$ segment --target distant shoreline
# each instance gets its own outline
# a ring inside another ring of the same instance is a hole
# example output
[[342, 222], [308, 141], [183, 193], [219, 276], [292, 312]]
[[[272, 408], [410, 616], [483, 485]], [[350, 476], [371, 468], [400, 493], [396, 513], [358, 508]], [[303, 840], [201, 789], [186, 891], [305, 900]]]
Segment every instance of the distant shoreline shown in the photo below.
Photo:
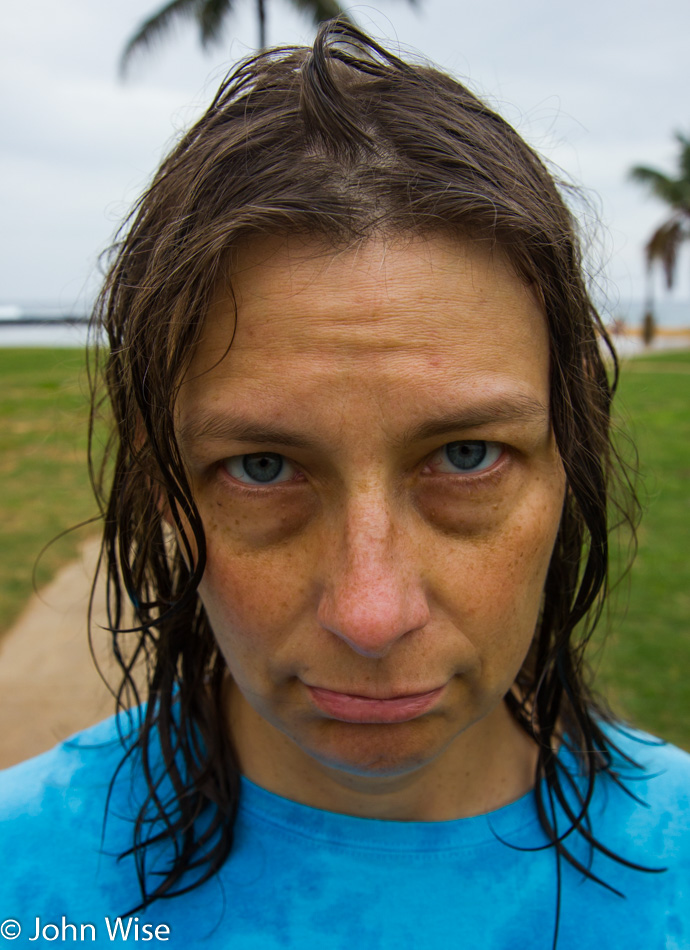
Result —
[[75, 326], [88, 325], [90, 321], [89, 316], [69, 316], [57, 318], [36, 316], [23, 316], [14, 318], [0, 318], [0, 328], [7, 326]]
[[47, 317], [30, 319], [18, 317], [0, 319], [0, 348], [85, 348], [89, 337], [89, 321], [87, 317], [71, 317], [63, 320]]
[[[31, 316], [22, 314], [15, 316], [6, 315], [0, 318], [0, 348], [83, 348], [89, 343], [89, 318], [83, 314], [59, 318], [52, 316]], [[690, 326], [657, 326], [652, 346], [647, 349], [643, 346], [640, 327], [626, 323], [617, 327], [607, 324], [607, 328], [617, 352], [623, 358], [641, 353], [673, 349], [690, 349]]]
[[[655, 329], [655, 336], [659, 336], [667, 338], [690, 338], [690, 326], [686, 327], [671, 327], [657, 326]], [[642, 336], [642, 328], [635, 326], [630, 327], [626, 326], [624, 330], [615, 333], [609, 325], [606, 329], [614, 340], [618, 338], [633, 337], [637, 338]]]

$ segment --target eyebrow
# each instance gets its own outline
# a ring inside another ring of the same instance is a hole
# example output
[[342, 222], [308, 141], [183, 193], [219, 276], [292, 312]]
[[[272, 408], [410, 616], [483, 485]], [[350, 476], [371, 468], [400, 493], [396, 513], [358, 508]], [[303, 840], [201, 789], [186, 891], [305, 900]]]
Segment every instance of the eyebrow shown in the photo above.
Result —
[[[535, 422], [545, 425], [549, 422], [549, 408], [542, 401], [520, 393], [515, 393], [499, 398], [488, 399], [405, 430], [402, 436], [393, 440], [395, 445], [405, 445], [452, 432], [499, 423], [515, 424]], [[199, 441], [213, 442], [228, 441], [280, 445], [308, 450], [318, 448], [318, 441], [303, 434], [262, 422], [211, 411], [207, 411], [182, 423], [179, 432], [179, 443], [189, 445]]]
[[459, 412], [453, 412], [405, 431], [400, 441], [405, 443], [419, 441], [458, 430], [470, 429], [498, 423], [514, 424], [536, 422], [546, 425], [550, 417], [549, 407], [541, 401], [521, 393], [514, 393], [498, 398], [490, 398], [464, 408]]
[[307, 449], [316, 448], [316, 441], [293, 432], [256, 421], [248, 420], [228, 415], [209, 412], [182, 423], [179, 432], [179, 444], [188, 444], [200, 441], [214, 442], [219, 441], [235, 441], [252, 443], [279, 444], [287, 446]]

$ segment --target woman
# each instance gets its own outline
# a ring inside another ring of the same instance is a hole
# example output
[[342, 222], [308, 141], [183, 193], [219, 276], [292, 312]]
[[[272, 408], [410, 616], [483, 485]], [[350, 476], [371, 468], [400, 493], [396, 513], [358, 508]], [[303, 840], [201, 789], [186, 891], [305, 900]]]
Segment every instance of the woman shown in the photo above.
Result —
[[[7, 846], [33, 850], [5, 885], [5, 905], [31, 939], [139, 939], [245, 947], [298, 946], [441, 947], [458, 938], [469, 946], [684, 946], [690, 942], [688, 756], [617, 725], [590, 691], [582, 654], [607, 594], [608, 519], [626, 475], [610, 441], [611, 382], [600, 350], [611, 346], [586, 290], [575, 224], [549, 172], [513, 129], [464, 87], [438, 71], [401, 62], [353, 27], [335, 21], [322, 27], [312, 49], [268, 51], [243, 63], [223, 85], [208, 111], [166, 159], [122, 232], [95, 316], [109, 341], [103, 369], [115, 430], [100, 482], [112, 647], [124, 673], [117, 698], [127, 712], [4, 777]], [[58, 854], [60, 879], [44, 872]]]

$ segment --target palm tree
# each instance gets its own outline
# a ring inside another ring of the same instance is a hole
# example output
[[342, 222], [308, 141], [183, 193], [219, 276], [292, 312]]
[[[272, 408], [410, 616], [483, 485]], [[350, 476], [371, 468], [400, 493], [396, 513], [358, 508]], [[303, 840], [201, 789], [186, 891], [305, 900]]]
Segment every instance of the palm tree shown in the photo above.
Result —
[[645, 248], [648, 271], [649, 275], [655, 262], [659, 262], [663, 268], [669, 290], [673, 286], [678, 255], [682, 243], [690, 237], [690, 139], [681, 133], [676, 133], [676, 138], [680, 146], [680, 154], [678, 162], [678, 177], [672, 177], [656, 169], [644, 166], [636, 166], [631, 169], [630, 174], [631, 179], [648, 186], [652, 192], [669, 206], [671, 211], [670, 217], [659, 226], [651, 236]]
[[[220, 43], [222, 39], [222, 28], [225, 18], [233, 12], [236, 0], [171, 0], [167, 4], [147, 18], [130, 38], [125, 47], [120, 60], [120, 72], [124, 75], [134, 52], [149, 47], [166, 33], [174, 21], [185, 18], [192, 18], [197, 21], [202, 49], [208, 49], [211, 45]], [[310, 14], [315, 25], [322, 21], [338, 16], [349, 19], [337, 0], [291, 0], [295, 7]], [[266, 0], [255, 0], [259, 26], [259, 47], [266, 48]], [[409, 0], [414, 4], [417, 0]]]

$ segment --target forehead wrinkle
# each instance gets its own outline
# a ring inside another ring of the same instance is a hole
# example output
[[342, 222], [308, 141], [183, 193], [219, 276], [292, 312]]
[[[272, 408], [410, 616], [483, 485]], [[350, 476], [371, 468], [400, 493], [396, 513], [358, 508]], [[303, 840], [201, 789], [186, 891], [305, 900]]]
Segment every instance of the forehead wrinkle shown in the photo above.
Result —
[[[271, 266], [258, 268], [256, 284], [247, 270], [241, 272], [238, 291], [239, 319], [227, 364], [217, 366], [217, 336], [224, 337], [230, 318], [222, 301], [209, 321], [208, 336], [197, 355], [199, 364], [212, 372], [190, 390], [178, 420], [181, 439], [232, 439], [231, 424], [243, 419], [251, 424], [238, 433], [243, 439], [303, 446], [312, 444], [318, 433], [325, 433], [313, 415], [315, 404], [332, 387], [328, 444], [338, 441], [354, 397], [362, 397], [358, 407], [383, 418], [387, 444], [409, 442], [421, 436], [496, 422], [526, 422], [531, 414], [548, 424], [548, 353], [538, 349], [546, 328], [542, 312], [525, 287], [495, 264], [468, 252], [449, 258], [447, 246], [408, 249], [402, 254], [391, 248], [358, 248], [352, 255], [330, 254], [319, 260], [298, 257], [294, 270], [290, 244]], [[304, 293], [284, 293], [296, 275]], [[331, 424], [337, 409], [345, 415], [339, 426]], [[428, 256], [428, 265], [418, 273], [418, 263]], [[293, 415], [300, 402], [307, 412]], [[392, 414], [386, 427], [384, 407]], [[503, 324], [511, 326], [509, 341]], [[363, 268], [353, 266], [363, 258]]]
[[[402, 311], [415, 323], [429, 323], [428, 318], [445, 299], [447, 285], [429, 288], [410, 299], [407, 292], [401, 296], [399, 275], [390, 273], [388, 260], [397, 243], [384, 242], [380, 245], [370, 241], [360, 243], [351, 248], [333, 249], [318, 243], [315, 250], [308, 245], [296, 249], [289, 243], [281, 245], [286, 259], [275, 261], [275, 272], [281, 276], [281, 286], [258, 287], [251, 279], [252, 273], [272, 277], [273, 262], [270, 256], [257, 266], [254, 262], [236, 272], [240, 279], [237, 289], [240, 333], [255, 339], [265, 325], [298, 323], [299, 338], [292, 341], [296, 348], [310, 347], [308, 336], [310, 324], [317, 323], [323, 339], [315, 343], [338, 344], [341, 334], [343, 348], [351, 349], [352, 334], [362, 329], [386, 332], [389, 324], [396, 324]], [[436, 271], [428, 240], [419, 240], [411, 266], [420, 268], [422, 278], [427, 270]], [[346, 299], [336, 293], [330, 298], [323, 296], [322, 285], [335, 270], [335, 285], [343, 282], [342, 265], [344, 260], [353, 277], [345, 286]], [[373, 342], [375, 348], [386, 349], [409, 345], [409, 337], [405, 334], [398, 339]], [[266, 350], [285, 346], [285, 340], [276, 345], [269, 336], [261, 341]], [[249, 327], [242, 320], [247, 308], [250, 312]], [[434, 336], [433, 325], [426, 329]], [[425, 340], [420, 337], [419, 345], [425, 345]]]
[[[436, 326], [436, 312], [446, 310], [459, 271], [472, 298], [476, 319], [466, 326], [463, 318], [468, 305], [467, 299], [458, 301], [456, 331], [473, 344], [472, 336], [481, 323], [481, 313], [489, 303], [485, 289], [492, 289], [498, 276], [499, 284], [510, 263], [500, 254], [482, 254], [481, 259], [457, 262], [457, 242], [444, 235], [442, 255], [438, 253], [438, 242], [421, 235], [405, 235], [394, 241], [389, 238], [359, 242], [350, 247], [334, 248], [319, 241], [297, 241], [278, 236], [245, 246], [242, 267], [236, 267], [239, 313], [234, 352], [250, 352], [258, 342], [265, 357], [285, 358], [288, 351], [339, 359], [361, 359], [410, 352], [411, 345], [418, 352], [431, 351], [447, 342], [449, 328], [445, 320], [442, 326]], [[416, 293], [399, 295], [400, 275], [395, 271], [396, 253], [402, 248], [407, 254], [407, 273], [419, 269], [421, 278]], [[323, 296], [323, 284], [328, 282], [332, 272], [341, 292]], [[499, 303], [508, 310], [514, 302], [512, 297]], [[251, 274], [269, 278], [268, 285], [254, 279]], [[400, 327], [401, 314], [407, 319], [404, 331]], [[520, 284], [521, 296], [530, 290]], [[351, 281], [341, 266], [352, 275]]]

